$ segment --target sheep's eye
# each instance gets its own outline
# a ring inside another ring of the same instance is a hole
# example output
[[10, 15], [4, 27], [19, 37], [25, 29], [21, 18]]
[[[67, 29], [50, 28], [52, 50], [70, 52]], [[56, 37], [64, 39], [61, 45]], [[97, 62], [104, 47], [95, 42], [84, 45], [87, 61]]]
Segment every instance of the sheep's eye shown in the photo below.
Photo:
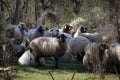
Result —
[[50, 30], [51, 33], [53, 30]]
[[59, 30], [55, 30], [58, 32], [59, 32]]

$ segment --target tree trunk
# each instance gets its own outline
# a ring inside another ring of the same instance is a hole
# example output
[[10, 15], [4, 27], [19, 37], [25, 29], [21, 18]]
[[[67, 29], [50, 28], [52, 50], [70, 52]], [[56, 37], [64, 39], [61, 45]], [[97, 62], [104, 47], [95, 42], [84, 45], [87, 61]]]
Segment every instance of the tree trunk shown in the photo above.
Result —
[[13, 19], [12, 20], [12, 24], [17, 24], [18, 23], [19, 11], [20, 0], [16, 0], [16, 6], [14, 12]]

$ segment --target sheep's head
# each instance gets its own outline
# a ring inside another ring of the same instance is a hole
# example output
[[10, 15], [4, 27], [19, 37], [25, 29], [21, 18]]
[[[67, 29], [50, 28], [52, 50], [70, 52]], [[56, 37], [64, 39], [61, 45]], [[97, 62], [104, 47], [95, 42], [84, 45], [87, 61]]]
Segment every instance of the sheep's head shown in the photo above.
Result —
[[18, 26], [20, 29], [21, 30], [26, 30], [27, 31], [28, 30], [25, 23], [21, 22], [19, 22]]
[[85, 26], [81, 26], [80, 29], [81, 33], [86, 33], [87, 32], [87, 28]]
[[66, 42], [66, 38], [68, 38], [63, 34], [60, 35], [56, 38], [60, 40], [58, 41], [64, 42], [62, 43]]
[[50, 34], [51, 32], [52, 37], [57, 37], [59, 35], [59, 31], [58, 27], [55, 27], [49, 30]]
[[65, 24], [62, 29], [63, 31], [64, 32], [69, 33], [70, 31], [73, 27], [71, 25], [67, 24]]
[[103, 57], [104, 54], [105, 56], [105, 51], [110, 48], [109, 47], [107, 44], [103, 43], [99, 43], [98, 45], [99, 49], [99, 53], [100, 59], [101, 61]]
[[45, 25], [39, 25], [37, 28], [37, 30], [41, 33], [42, 33], [47, 30], [46, 29]]
[[99, 49], [105, 51], [103, 50], [109, 49], [109, 46], [107, 44], [103, 43], [99, 43], [98, 46], [99, 44]]

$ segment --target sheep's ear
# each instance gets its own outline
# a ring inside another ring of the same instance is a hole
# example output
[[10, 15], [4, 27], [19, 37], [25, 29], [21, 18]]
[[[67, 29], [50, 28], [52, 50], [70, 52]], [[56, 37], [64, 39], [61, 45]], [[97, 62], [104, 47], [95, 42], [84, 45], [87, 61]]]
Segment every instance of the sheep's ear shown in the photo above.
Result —
[[68, 38], [63, 34], [61, 34], [62, 39], [63, 38]]
[[103, 43], [99, 43], [99, 45], [101, 48], [108, 49], [109, 47], [107, 44]]

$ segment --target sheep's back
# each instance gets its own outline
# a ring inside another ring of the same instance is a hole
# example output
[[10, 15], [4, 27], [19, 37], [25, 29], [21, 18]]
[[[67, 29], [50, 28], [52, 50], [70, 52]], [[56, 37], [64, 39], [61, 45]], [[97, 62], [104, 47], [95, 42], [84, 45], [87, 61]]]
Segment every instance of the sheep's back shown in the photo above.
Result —
[[83, 36], [90, 40], [92, 42], [102, 42], [102, 36], [98, 33], [81, 33], [81, 36]]
[[86, 45], [90, 42], [87, 38], [80, 36], [78, 37], [72, 38], [68, 43], [68, 49], [69, 47], [71, 51], [72, 50], [73, 53], [77, 53], [78, 51], [81, 52], [83, 51]]
[[45, 37], [40, 37], [35, 39], [30, 43], [30, 47], [33, 48], [34, 51], [35, 46], [37, 50], [35, 51], [37, 51], [36, 54], [40, 56], [54, 56], [60, 54], [62, 52], [62, 48], [60, 47], [59, 42], [57, 38]]

